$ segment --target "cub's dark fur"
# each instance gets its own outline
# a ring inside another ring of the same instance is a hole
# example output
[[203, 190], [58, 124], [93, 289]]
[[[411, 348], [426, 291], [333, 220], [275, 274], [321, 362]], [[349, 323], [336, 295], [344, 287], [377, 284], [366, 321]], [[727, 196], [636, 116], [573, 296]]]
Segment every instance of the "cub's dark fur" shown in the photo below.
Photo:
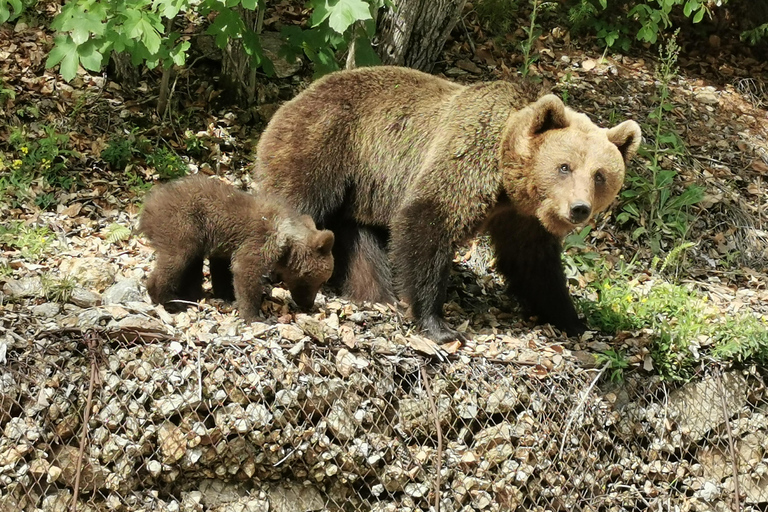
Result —
[[162, 305], [173, 299], [197, 300], [202, 297], [203, 260], [208, 257], [214, 296], [236, 301], [242, 317], [247, 321], [253, 321], [259, 314], [262, 297], [262, 276], [272, 271], [287, 285], [295, 302], [303, 309], [312, 308], [317, 291], [333, 272], [333, 233], [327, 230], [319, 231], [309, 216], [301, 215], [267, 195], [254, 196], [216, 179], [195, 175], [153, 188], [147, 197], [138, 230], [146, 235], [157, 254], [156, 265], [148, 280], [147, 289], [153, 301]]

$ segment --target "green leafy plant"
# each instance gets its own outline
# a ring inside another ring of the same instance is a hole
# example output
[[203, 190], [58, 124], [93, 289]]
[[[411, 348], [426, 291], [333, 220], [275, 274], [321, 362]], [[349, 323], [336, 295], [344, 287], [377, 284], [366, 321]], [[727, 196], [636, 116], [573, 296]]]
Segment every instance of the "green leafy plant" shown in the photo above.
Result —
[[114, 244], [117, 242], [127, 240], [131, 235], [131, 229], [123, 225], [116, 223], [111, 223], [106, 229], [106, 241], [109, 243]]
[[100, 157], [115, 170], [124, 169], [138, 151], [134, 130], [131, 134], [125, 137], [113, 138], [110, 141], [108, 146], [102, 150]]
[[530, 19], [530, 24], [524, 28], [526, 35], [526, 39], [521, 44], [521, 50], [523, 54], [523, 63], [521, 67], [521, 72], [523, 77], [527, 77], [530, 71], [530, 67], [538, 60], [539, 56], [537, 53], [533, 54], [534, 42], [541, 33], [541, 28], [537, 25], [536, 21], [538, 10], [540, 6], [540, 0], [531, 0], [532, 8]]
[[41, 282], [44, 295], [49, 302], [64, 303], [68, 302], [76, 285], [75, 281], [72, 277], [55, 278], [47, 274], [41, 274]]
[[160, 147], [146, 157], [148, 165], [153, 166], [158, 174], [161, 180], [172, 180], [183, 176], [188, 173], [188, 167], [175, 152], [163, 147]]
[[[55, 204], [55, 197], [52, 189], [63, 190], [70, 190], [76, 182], [76, 176], [68, 170], [68, 162], [73, 152], [67, 148], [69, 141], [68, 135], [58, 134], [52, 127], [44, 126], [43, 135], [36, 138], [30, 137], [24, 129], [15, 129], [11, 131], [8, 141], [13, 153], [8, 161], [0, 159], [0, 170], [4, 171], [0, 176], [0, 194], [5, 202], [10, 202], [16, 207], [31, 197], [35, 197], [35, 204], [45, 210]], [[33, 183], [41, 180], [43, 190], [35, 194], [31, 194], [30, 189]]]
[[475, 4], [475, 10], [482, 25], [493, 34], [503, 35], [513, 31], [517, 22], [518, 0], [481, 0]]
[[[1, 75], [0, 76], [0, 105], [4, 105], [8, 100], [14, 100], [16, 96], [13, 88], [7, 86]], [[0, 3], [2, 3], [2, 0], [0, 0]]]
[[625, 355], [621, 350], [609, 349], [601, 353], [595, 355], [596, 360], [599, 365], [607, 365], [609, 372], [610, 370], [609, 381], [618, 383], [624, 381], [624, 370], [629, 367], [629, 362]]
[[0, 24], [7, 22], [5, 21], [13, 20], [19, 17], [24, 10], [24, 6], [22, 0], [0, 0]]
[[42, 257], [48, 250], [53, 239], [53, 234], [47, 226], [37, 227], [14, 221], [0, 225], [0, 245], [10, 250], [17, 250], [24, 259], [35, 261]]
[[[685, 380], [692, 376], [702, 358], [707, 357], [724, 362], [735, 361], [751, 361], [763, 363], [768, 361], [768, 325], [765, 318], [748, 312], [725, 315], [720, 309], [710, 304], [707, 296], [690, 287], [676, 284], [665, 279], [654, 267], [639, 269], [635, 262], [612, 269], [612, 277], [594, 281], [588, 285], [596, 300], [578, 300], [577, 304], [591, 326], [609, 333], [647, 329], [652, 333], [650, 350], [654, 368], [664, 377], [673, 380]], [[686, 249], [681, 248], [678, 256]]]
[[599, 259], [599, 255], [587, 247], [586, 240], [592, 230], [592, 226], [586, 226], [578, 231], [570, 234], [566, 237], [563, 243], [563, 261], [567, 279], [577, 279], [579, 275], [582, 275], [594, 269]]
[[[53, 21], [51, 28], [56, 31], [53, 48], [48, 56], [46, 67], [59, 66], [60, 72], [66, 80], [73, 80], [79, 66], [91, 71], [99, 71], [106, 65], [112, 52], [129, 54], [134, 65], [144, 64], [151, 69], [160, 65], [167, 68], [175, 64], [181, 66], [185, 64], [190, 46], [189, 37], [173, 30], [171, 21], [180, 13], [210, 20], [206, 33], [213, 36], [218, 47], [224, 49], [231, 40], [240, 40], [254, 70], [260, 68], [270, 76], [274, 71], [270, 60], [264, 55], [258, 34], [244, 21], [243, 12], [266, 8], [264, 0], [140, 0], [132, 2], [109, 0], [73, 0], [64, 4], [59, 15]], [[284, 28], [283, 33], [289, 44], [286, 52], [303, 53], [309, 57], [320, 74], [338, 68], [335, 51], [347, 49], [350, 42], [355, 41], [357, 64], [362, 65], [375, 63], [376, 58], [369, 41], [375, 31], [372, 13], [385, 4], [391, 5], [390, 0], [310, 0], [307, 5], [312, 10], [307, 31], [293, 25]]]
[[675, 131], [674, 124], [668, 120], [667, 113], [676, 107], [671, 101], [669, 84], [677, 70], [676, 62], [679, 48], [673, 35], [662, 50], [660, 65], [657, 71], [658, 85], [658, 104], [648, 118], [653, 124], [646, 127], [652, 132], [654, 140], [652, 147], [642, 146], [638, 152], [646, 160], [645, 169], [639, 172], [632, 168], [628, 171], [626, 180], [627, 186], [620, 196], [622, 200], [622, 210], [617, 217], [617, 221], [622, 224], [632, 221], [636, 226], [632, 233], [633, 239], [647, 237], [654, 253], [661, 252], [661, 241], [665, 238], [678, 238], [686, 235], [690, 225], [695, 218], [690, 212], [690, 207], [701, 201], [704, 195], [704, 189], [697, 185], [689, 185], [678, 195], [673, 194], [675, 180], [678, 171], [666, 167], [672, 161], [685, 156], [686, 150], [681, 138]]
[[376, 29], [373, 15], [380, 7], [392, 5], [390, 0], [310, 0], [307, 4], [312, 10], [309, 22], [309, 29], [304, 30], [294, 25], [284, 27], [281, 32], [288, 44], [281, 53], [291, 60], [298, 54], [302, 53], [314, 63], [315, 77], [340, 69], [336, 54], [348, 50], [350, 43], [355, 42], [355, 65], [360, 66], [374, 65], [381, 62], [370, 44]]
[[145, 180], [144, 177], [133, 171], [127, 171], [125, 174], [126, 184], [134, 195], [138, 197], [142, 196], [152, 187], [152, 183]]
[[660, 34], [673, 26], [673, 14], [680, 14], [696, 23], [701, 22], [706, 14], [711, 16], [710, 3], [703, 0], [646, 0], [624, 1], [590, 0], [574, 0], [569, 3], [569, 20], [576, 31], [588, 30], [594, 33], [606, 48], [619, 48], [625, 51], [629, 50], [633, 36], [638, 41], [655, 44], [658, 40]]
[[764, 23], [752, 29], [745, 30], [740, 36], [741, 40], [746, 41], [751, 45], [755, 45], [762, 41], [768, 37], [768, 23]]

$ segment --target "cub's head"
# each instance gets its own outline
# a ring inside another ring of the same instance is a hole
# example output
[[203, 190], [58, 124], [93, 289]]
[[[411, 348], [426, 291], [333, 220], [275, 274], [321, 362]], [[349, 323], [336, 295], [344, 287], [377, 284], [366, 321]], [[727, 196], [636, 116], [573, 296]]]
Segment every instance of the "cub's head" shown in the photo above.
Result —
[[331, 276], [334, 266], [332, 251], [334, 240], [334, 234], [328, 230], [318, 230], [310, 216], [302, 215], [295, 221], [289, 221], [280, 228], [285, 241], [285, 248], [283, 256], [275, 269], [276, 273], [288, 288], [294, 301], [301, 309], [308, 310], [313, 307], [316, 295], [320, 288]]
[[521, 213], [536, 216], [548, 231], [561, 238], [577, 227], [585, 224], [598, 213], [606, 209], [617, 195], [623, 183], [626, 164], [636, 152], [641, 140], [640, 126], [635, 121], [626, 121], [610, 129], [601, 128], [591, 122], [587, 116], [566, 108], [560, 99], [553, 95], [547, 95], [510, 117], [502, 151], [505, 190]]

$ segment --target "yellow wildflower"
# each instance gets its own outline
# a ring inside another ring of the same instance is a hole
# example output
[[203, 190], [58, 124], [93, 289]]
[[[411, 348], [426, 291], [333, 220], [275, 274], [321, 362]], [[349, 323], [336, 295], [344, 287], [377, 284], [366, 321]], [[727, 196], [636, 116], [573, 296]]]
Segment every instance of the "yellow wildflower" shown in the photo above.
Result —
[[21, 147], [21, 152], [26, 155], [28, 154], [29, 150], [29, 148], [25, 146]]
[[14, 160], [13, 161], [13, 166], [14, 168], [18, 168], [22, 166], [23, 163], [22, 160], [16, 159]]

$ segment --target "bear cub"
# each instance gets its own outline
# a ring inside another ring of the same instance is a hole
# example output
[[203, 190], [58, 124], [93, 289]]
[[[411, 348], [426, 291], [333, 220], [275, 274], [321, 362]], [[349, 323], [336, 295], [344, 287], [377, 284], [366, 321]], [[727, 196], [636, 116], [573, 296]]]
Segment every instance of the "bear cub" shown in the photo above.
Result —
[[194, 175], [167, 184], [155, 186], [147, 196], [139, 224], [139, 232], [145, 234], [157, 254], [156, 265], [148, 280], [147, 290], [154, 303], [163, 304], [167, 308], [179, 310], [179, 305], [165, 304], [172, 299], [195, 301], [202, 297], [203, 261], [208, 257], [214, 297], [235, 301], [243, 319], [250, 322], [258, 316], [262, 298], [262, 275], [272, 272], [285, 283], [297, 305], [303, 309], [311, 309], [318, 290], [332, 275], [334, 264], [332, 249], [335, 235], [330, 231], [317, 229], [311, 217], [299, 214], [268, 195], [251, 195], [217, 179]]

